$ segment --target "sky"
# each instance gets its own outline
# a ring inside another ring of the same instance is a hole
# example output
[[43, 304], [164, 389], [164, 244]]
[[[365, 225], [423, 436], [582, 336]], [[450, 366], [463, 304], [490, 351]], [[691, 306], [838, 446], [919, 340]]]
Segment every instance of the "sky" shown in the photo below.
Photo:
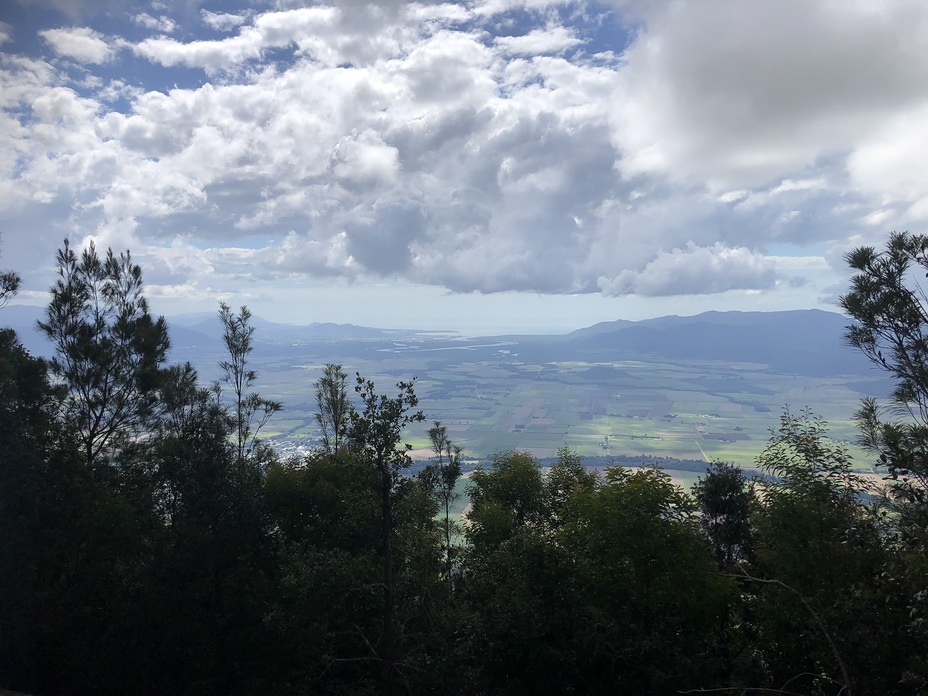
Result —
[[848, 282], [844, 255], [857, 245], [882, 245], [892, 230], [925, 231], [928, 209], [928, 5], [922, 0], [471, 0], [467, 2], [251, 1], [6, 0], [0, 8], [0, 267], [23, 275], [19, 304], [46, 304], [61, 241], [131, 252], [143, 270], [147, 297], [158, 314], [215, 311], [220, 300], [286, 323], [337, 322], [392, 328], [450, 329], [470, 333], [566, 331], [602, 321], [726, 310], [832, 309]]

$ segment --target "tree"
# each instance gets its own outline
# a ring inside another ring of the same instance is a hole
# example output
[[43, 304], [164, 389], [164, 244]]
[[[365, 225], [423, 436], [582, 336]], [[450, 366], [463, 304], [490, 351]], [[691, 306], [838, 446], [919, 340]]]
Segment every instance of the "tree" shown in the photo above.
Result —
[[754, 499], [753, 489], [741, 469], [731, 464], [716, 461], [710, 465], [705, 476], [699, 479], [692, 491], [700, 510], [700, 524], [712, 547], [720, 570], [731, 571], [739, 564], [747, 562], [750, 556], [752, 531], [750, 523], [750, 509]]
[[[769, 686], [779, 686], [791, 679], [797, 688], [805, 681], [818, 682], [815, 693], [834, 693], [835, 683], [849, 692], [890, 693], [888, 685], [899, 681], [886, 676], [898, 672], [899, 659], [890, 646], [898, 625], [897, 610], [885, 589], [887, 562], [884, 544], [870, 509], [860, 501], [867, 488], [853, 471], [851, 457], [846, 447], [829, 439], [825, 422], [807, 409], [796, 415], [785, 410], [757, 464], [769, 477], [760, 485], [759, 503], [752, 517], [755, 529], [755, 565], [750, 574], [742, 571], [739, 576], [753, 586], [752, 614], [757, 643]], [[859, 616], [872, 617], [866, 628], [860, 626]]]
[[66, 240], [56, 256], [59, 278], [50, 290], [52, 296], [44, 319], [37, 326], [54, 343], [55, 356], [50, 363], [52, 374], [66, 387], [61, 407], [65, 420], [78, 432], [86, 461], [91, 467], [104, 455], [110, 453], [117, 442], [141, 431], [157, 412], [161, 370], [169, 345], [166, 325], [162, 317], [153, 319], [142, 291], [142, 271], [132, 260], [128, 251], [116, 256], [110, 248], [101, 260], [92, 242], [78, 258]]
[[419, 402], [414, 390], [414, 381], [397, 383], [397, 396], [392, 398], [377, 393], [374, 383], [357, 374], [355, 390], [360, 399], [361, 410], [352, 410], [350, 416], [349, 440], [354, 454], [375, 469], [378, 480], [378, 492], [380, 500], [380, 529], [383, 608], [382, 632], [376, 646], [381, 666], [381, 686], [388, 692], [394, 682], [396, 665], [399, 654], [399, 627], [396, 620], [396, 580], [394, 576], [395, 493], [400, 483], [400, 472], [410, 465], [409, 444], [401, 445], [403, 429], [409, 425], [424, 420], [423, 412], [414, 410]]
[[323, 450], [337, 457], [349, 424], [350, 405], [347, 388], [347, 375], [339, 364], [327, 363], [324, 367], [323, 374], [315, 383], [315, 395], [317, 410], [315, 417], [321, 431]]
[[575, 644], [582, 597], [575, 590], [575, 567], [570, 548], [556, 543], [549, 531], [544, 474], [537, 459], [528, 452], [506, 451], [493, 454], [489, 469], [479, 466], [472, 473], [468, 490], [472, 502], [464, 530], [469, 545], [464, 556], [462, 594], [473, 615], [464, 625], [471, 634], [465, 645], [479, 646], [479, 655], [474, 655], [485, 683], [471, 690], [484, 693], [565, 693], [577, 680]]
[[598, 480], [596, 472], [588, 472], [581, 462], [580, 456], [565, 445], [557, 450], [558, 462], [548, 470], [544, 480], [543, 496], [547, 526], [552, 532], [560, 528], [569, 521], [575, 501], [579, 493], [592, 491], [596, 487]]
[[544, 482], [541, 468], [536, 458], [528, 452], [508, 451], [493, 453], [490, 471], [479, 466], [472, 473], [468, 490], [471, 500], [471, 508], [468, 518], [467, 537], [475, 553], [483, 553], [499, 546], [525, 529], [541, 529], [545, 516]]
[[0, 271], [0, 308], [6, 305], [10, 299], [17, 294], [21, 281], [20, 275], [12, 271]]
[[696, 521], [693, 500], [658, 470], [631, 471], [616, 467], [600, 477], [584, 470], [577, 456], [565, 448], [559, 452], [559, 462], [545, 475], [530, 453], [511, 452], [494, 455], [492, 470], [477, 469], [472, 475], [471, 490], [473, 506], [466, 532], [472, 544], [465, 558], [463, 593], [475, 615], [468, 624], [485, 679], [481, 691], [491, 693], [669, 693], [714, 678], [719, 671], [716, 634], [727, 616], [735, 583], [719, 575]]
[[455, 527], [451, 514], [451, 507], [460, 495], [455, 490], [461, 475], [461, 448], [453, 443], [447, 436], [447, 429], [436, 420], [433, 427], [428, 431], [436, 461], [427, 466], [421, 476], [432, 492], [439, 505], [442, 516], [442, 532], [444, 539], [443, 553], [446, 577], [449, 589], [453, 588], [452, 570], [455, 558], [452, 537]]
[[187, 365], [170, 369], [170, 384], [164, 389], [165, 409], [151, 442], [138, 454], [141, 461], [149, 463], [155, 510], [162, 523], [153, 535], [152, 556], [141, 594], [147, 611], [137, 629], [150, 657], [143, 662], [151, 673], [142, 681], [159, 684], [167, 692], [233, 693], [239, 691], [244, 680], [254, 677], [265, 636], [264, 615], [273, 558], [263, 492], [260, 463], [251, 457], [239, 458], [232, 415], [205, 389], [197, 387], [195, 372]]
[[117, 693], [132, 689], [123, 682], [133, 641], [126, 629], [136, 621], [140, 571], [148, 540], [139, 521], [145, 515], [134, 507], [117, 478], [89, 468], [77, 435], [61, 417], [60, 388], [50, 382], [44, 361], [28, 355], [10, 330], [0, 330], [0, 588], [0, 683], [32, 693]]
[[282, 408], [282, 403], [263, 398], [258, 394], [250, 391], [257, 377], [257, 373], [247, 367], [250, 354], [253, 350], [252, 340], [255, 329], [250, 325], [251, 311], [243, 305], [236, 316], [226, 302], [221, 302], [219, 316], [224, 331], [223, 338], [229, 357], [218, 364], [223, 372], [222, 380], [214, 386], [218, 398], [222, 398], [222, 382], [231, 388], [233, 399], [232, 414], [235, 426], [234, 431], [238, 460], [242, 461], [253, 452], [258, 442], [258, 433], [274, 413]]
[[846, 340], [893, 377], [897, 383], [890, 397], [893, 406], [909, 414], [907, 419], [885, 420], [887, 413], [872, 399], [865, 399], [858, 415], [863, 435], [861, 444], [879, 455], [881, 464], [887, 467], [892, 478], [903, 485], [897, 487], [901, 494], [925, 504], [928, 491], [928, 296], [921, 276], [928, 268], [928, 236], [908, 233], [893, 233], [882, 252], [878, 252], [872, 247], [860, 247], [847, 254], [846, 261], [855, 273], [851, 280], [851, 291], [840, 298], [839, 304], [856, 323], [847, 328]]
[[631, 470], [611, 466], [595, 489], [577, 494], [571, 519], [557, 534], [558, 541], [573, 551], [580, 595], [584, 598], [586, 629], [579, 632], [577, 651], [581, 656], [586, 692], [677, 693], [692, 686], [715, 683], [725, 666], [719, 664], [718, 629], [728, 615], [736, 593], [733, 580], [720, 576], [698, 526], [694, 501], [660, 469]]
[[[850, 291], [838, 301], [853, 323], [847, 330], [845, 339], [895, 380], [895, 387], [890, 395], [888, 409], [873, 398], [864, 399], [857, 416], [863, 446], [878, 456], [878, 465], [886, 467], [890, 479], [887, 504], [890, 536], [896, 538], [894, 567], [889, 574], [904, 590], [909, 618], [907, 635], [916, 644], [928, 640], [928, 604], [924, 590], [928, 569], [925, 559], [928, 551], [928, 286], [928, 235], [893, 232], [882, 251], [868, 246], [857, 248], [844, 257], [853, 271]], [[928, 663], [923, 659], [910, 664], [907, 678], [915, 688], [928, 688]]]

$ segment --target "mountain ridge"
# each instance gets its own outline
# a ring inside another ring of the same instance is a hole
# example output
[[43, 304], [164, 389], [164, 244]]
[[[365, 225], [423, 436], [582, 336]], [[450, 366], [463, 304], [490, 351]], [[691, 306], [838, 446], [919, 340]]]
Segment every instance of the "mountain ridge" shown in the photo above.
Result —
[[[690, 316], [671, 315], [636, 321], [621, 319], [599, 323], [564, 334], [540, 335], [499, 335], [465, 339], [451, 332], [438, 336], [435, 331], [385, 329], [346, 324], [319, 322], [306, 325], [283, 324], [252, 316], [256, 346], [298, 347], [301, 343], [375, 342], [414, 338], [436, 342], [451, 341], [464, 343], [506, 339], [518, 342], [518, 350], [537, 360], [559, 361], [573, 358], [604, 362], [633, 359], [678, 360], [704, 360], [768, 365], [772, 371], [800, 374], [872, 374], [873, 367], [859, 352], [849, 347], [843, 337], [850, 320], [838, 313], [813, 309], [769, 312], [712, 311]], [[204, 313], [167, 318], [174, 355], [192, 350], [221, 351], [221, 324], [217, 316]], [[50, 355], [50, 345], [35, 329], [36, 320], [42, 316], [45, 308], [25, 305], [11, 305], [0, 310], [0, 326], [9, 325], [16, 330], [26, 348], [38, 355]]]

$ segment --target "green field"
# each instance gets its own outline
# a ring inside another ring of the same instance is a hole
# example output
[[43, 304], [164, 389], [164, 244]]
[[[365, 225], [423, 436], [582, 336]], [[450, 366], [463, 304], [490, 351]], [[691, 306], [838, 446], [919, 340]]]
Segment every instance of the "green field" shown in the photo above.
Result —
[[[831, 438], [852, 443], [857, 436], [852, 417], [863, 395], [876, 391], [877, 377], [821, 378], [771, 373], [764, 365], [707, 362], [531, 362], [508, 350], [384, 350], [381, 344], [311, 344], [253, 359], [261, 395], [282, 401], [285, 407], [266, 427], [282, 450], [299, 443], [310, 447], [316, 434], [312, 388], [324, 362], [340, 362], [351, 376], [357, 371], [374, 380], [381, 391], [390, 395], [397, 380], [417, 377], [416, 389], [427, 423], [408, 432], [408, 441], [418, 450], [428, 450], [427, 426], [439, 419], [468, 456], [483, 458], [498, 450], [521, 449], [542, 457], [553, 456], [557, 448], [566, 444], [581, 455], [638, 455], [728, 461], [750, 466], [763, 448], [784, 407], [797, 411], [807, 407], [828, 421]], [[205, 358], [200, 365], [201, 374], [214, 378], [216, 369]], [[867, 458], [853, 446], [860, 468], [870, 468]]]

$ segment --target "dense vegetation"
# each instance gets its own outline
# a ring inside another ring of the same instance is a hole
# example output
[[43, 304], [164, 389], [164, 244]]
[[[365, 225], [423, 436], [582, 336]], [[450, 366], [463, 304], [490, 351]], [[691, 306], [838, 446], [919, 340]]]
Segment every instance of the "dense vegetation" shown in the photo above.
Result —
[[[735, 693], [908, 694], [928, 690], [928, 408], [928, 315], [910, 284], [912, 264], [927, 265], [928, 238], [894, 234], [884, 252], [862, 248], [848, 257], [857, 274], [842, 305], [855, 322], [848, 339], [898, 379], [895, 405], [912, 408], [903, 420], [888, 422], [876, 402], [862, 404], [862, 440], [888, 472], [888, 488], [881, 492], [854, 475], [848, 455], [813, 414], [786, 411], [758, 463], [767, 477], [750, 482], [735, 466], [714, 463], [690, 495], [657, 469], [590, 471], [566, 448], [548, 472], [524, 452], [500, 452], [469, 478], [471, 509], [462, 527], [450, 512], [461, 472], [459, 451], [439, 422], [430, 431], [435, 457], [421, 474], [410, 477], [403, 427], [422, 418], [412, 382], [400, 382], [390, 397], [359, 375], [352, 395], [348, 376], [333, 364], [313, 386], [323, 444], [306, 459], [281, 461], [258, 437], [262, 424], [282, 405], [259, 396], [248, 360], [254, 331], [247, 309], [220, 308], [227, 354], [219, 383], [204, 389], [190, 365], [166, 365], [169, 338], [163, 321], [150, 315], [142, 290], [141, 272], [128, 255], [99, 257], [92, 246], [79, 256], [66, 245], [58, 254], [59, 275], [41, 328], [57, 349], [49, 363], [27, 354], [11, 330], [0, 332], [0, 686], [36, 694], [581, 693], [673, 693], [712, 690]], [[19, 279], [7, 272], [0, 301], [14, 294]]]

